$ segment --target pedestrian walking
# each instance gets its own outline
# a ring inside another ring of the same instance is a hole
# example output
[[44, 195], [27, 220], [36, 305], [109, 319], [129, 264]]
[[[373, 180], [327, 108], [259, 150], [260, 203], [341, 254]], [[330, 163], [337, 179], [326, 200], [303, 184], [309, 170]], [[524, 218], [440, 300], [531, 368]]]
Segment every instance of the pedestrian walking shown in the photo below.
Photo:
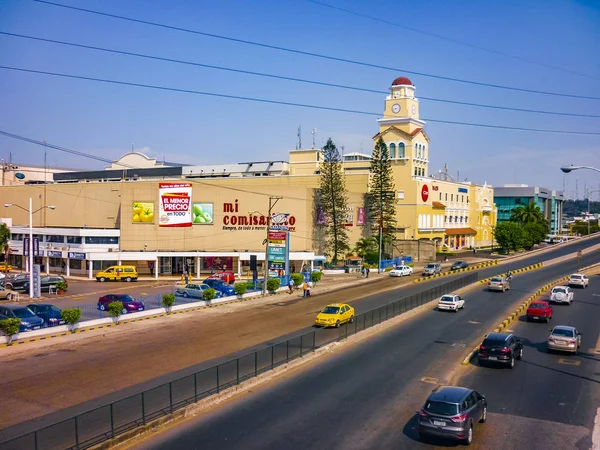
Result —
[[304, 281], [303, 286], [303, 297], [307, 297], [308, 285], [306, 281]]
[[185, 272], [184, 273], [184, 280], [186, 285], [189, 284], [189, 275], [187, 271]]
[[291, 294], [293, 293], [294, 281], [290, 275], [290, 279], [288, 284], [289, 290], [289, 294]]
[[365, 267], [366, 277], [367, 278], [369, 277], [370, 269], [369, 267]]

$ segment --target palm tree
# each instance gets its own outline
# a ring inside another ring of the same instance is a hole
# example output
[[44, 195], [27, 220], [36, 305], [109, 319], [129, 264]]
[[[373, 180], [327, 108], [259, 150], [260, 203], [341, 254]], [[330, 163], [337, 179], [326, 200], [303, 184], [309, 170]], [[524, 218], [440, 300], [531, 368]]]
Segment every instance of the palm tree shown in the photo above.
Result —
[[511, 221], [521, 223], [519, 224], [534, 223], [538, 223], [547, 224], [547, 221], [544, 215], [541, 211], [539, 207], [533, 203], [528, 203], [527, 205], [518, 207], [512, 211], [510, 219]]
[[378, 248], [378, 244], [376, 238], [360, 238], [357, 242], [354, 250], [358, 256], [364, 259], [368, 253], [375, 252]]

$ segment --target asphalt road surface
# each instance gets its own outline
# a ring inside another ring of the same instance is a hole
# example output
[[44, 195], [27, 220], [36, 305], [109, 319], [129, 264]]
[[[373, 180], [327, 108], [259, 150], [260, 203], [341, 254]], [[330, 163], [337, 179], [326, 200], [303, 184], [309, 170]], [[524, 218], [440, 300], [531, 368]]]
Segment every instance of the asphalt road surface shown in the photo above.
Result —
[[[598, 405], [598, 365], [596, 356], [582, 355], [574, 359], [587, 361], [577, 366], [559, 363], [559, 356], [538, 351], [549, 327], [537, 324], [518, 324], [519, 330], [525, 326], [530, 344], [516, 370], [464, 368], [458, 364], [471, 347], [538, 287], [577, 270], [577, 259], [569, 261], [515, 277], [509, 292], [499, 293], [476, 289], [465, 294], [466, 309], [457, 313], [428, 311], [353, 346], [336, 350], [307, 367], [293, 371], [274, 384], [257, 388], [251, 392], [139, 444], [137, 448], [154, 449], [170, 448], [187, 449], [320, 449], [326, 446], [348, 449], [410, 449], [455, 446], [451, 443], [422, 443], [417, 440], [415, 429], [415, 414], [435, 385], [449, 383], [478, 388], [490, 398], [490, 423], [476, 428], [475, 439], [481, 441], [478, 448], [511, 449], [590, 448], [594, 405]], [[555, 307], [557, 318], [553, 321], [581, 321], [585, 347], [595, 347], [599, 329], [597, 316], [589, 313], [600, 303], [590, 294], [577, 291], [577, 301], [570, 307]], [[530, 429], [540, 421], [555, 432], [551, 440], [541, 440], [539, 428]], [[587, 265], [600, 261], [600, 252], [582, 257], [581, 265]], [[595, 276], [589, 291], [598, 290], [600, 280]], [[562, 423], [574, 428], [561, 429]], [[497, 419], [500, 415], [506, 416], [502, 422]]]

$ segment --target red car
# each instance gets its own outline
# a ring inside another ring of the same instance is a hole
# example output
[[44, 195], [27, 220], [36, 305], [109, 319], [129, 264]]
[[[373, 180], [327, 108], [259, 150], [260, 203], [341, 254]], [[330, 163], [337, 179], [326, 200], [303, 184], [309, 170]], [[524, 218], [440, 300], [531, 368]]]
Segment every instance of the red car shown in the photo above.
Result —
[[553, 313], [552, 305], [551, 307], [548, 302], [537, 301], [530, 304], [526, 312], [527, 321], [538, 320], [543, 320], [548, 323], [552, 317]]
[[100, 297], [98, 301], [98, 309], [102, 311], [106, 311], [108, 309], [108, 305], [113, 302], [121, 302], [123, 306], [122, 314], [132, 313], [135, 312], [142, 311], [145, 309], [144, 302], [137, 300], [131, 296], [126, 294], [110, 294]]

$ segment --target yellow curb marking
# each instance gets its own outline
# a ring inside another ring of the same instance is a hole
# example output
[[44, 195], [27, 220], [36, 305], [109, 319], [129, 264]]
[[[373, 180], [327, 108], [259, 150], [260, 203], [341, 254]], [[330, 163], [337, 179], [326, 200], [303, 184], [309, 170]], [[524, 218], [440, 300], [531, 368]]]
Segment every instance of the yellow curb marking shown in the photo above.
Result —
[[581, 361], [569, 359], [563, 358], [559, 358], [558, 361], [558, 363], [566, 365], [577, 366], [579, 366]]

